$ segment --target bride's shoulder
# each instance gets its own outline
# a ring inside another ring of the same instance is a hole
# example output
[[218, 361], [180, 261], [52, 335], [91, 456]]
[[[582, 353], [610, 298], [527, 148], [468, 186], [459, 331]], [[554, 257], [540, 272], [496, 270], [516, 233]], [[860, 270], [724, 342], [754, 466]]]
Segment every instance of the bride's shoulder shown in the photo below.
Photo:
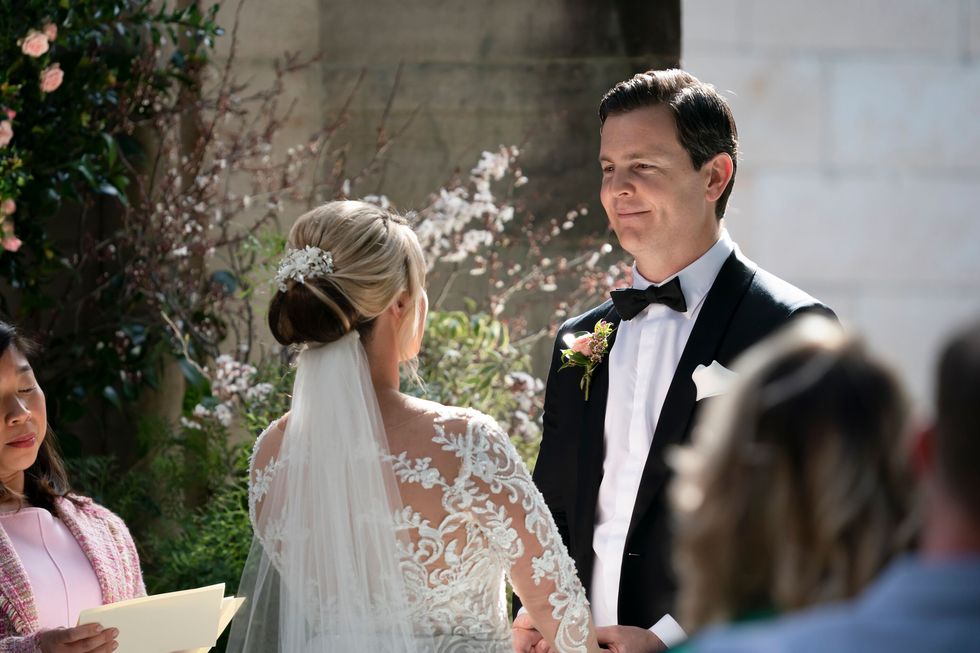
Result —
[[439, 430], [457, 432], [465, 432], [473, 435], [477, 435], [492, 439], [506, 438], [506, 434], [494, 418], [478, 410], [472, 408], [453, 406], [443, 406], [439, 415], [433, 422]]
[[273, 422], [258, 436], [253, 447], [249, 468], [252, 471], [265, 468], [279, 456], [289, 415], [288, 411], [284, 416]]

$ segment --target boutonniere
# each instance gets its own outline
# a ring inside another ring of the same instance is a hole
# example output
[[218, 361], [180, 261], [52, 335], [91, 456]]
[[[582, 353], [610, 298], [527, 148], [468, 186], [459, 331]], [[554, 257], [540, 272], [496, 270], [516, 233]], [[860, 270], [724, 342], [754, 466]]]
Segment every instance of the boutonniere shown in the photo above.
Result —
[[581, 367], [584, 371], [579, 387], [584, 390], [585, 401], [588, 400], [592, 375], [595, 369], [609, 349], [609, 339], [615, 327], [610, 323], [600, 319], [596, 324], [593, 332], [578, 332], [566, 334], [563, 339], [568, 348], [561, 350], [561, 356], [563, 363], [559, 370], [571, 367]]
[[713, 361], [710, 366], [699, 364], [692, 374], [692, 379], [696, 386], [696, 401], [706, 398], [722, 394], [728, 391], [734, 383], [738, 375], [734, 372], [726, 368], [716, 361]]

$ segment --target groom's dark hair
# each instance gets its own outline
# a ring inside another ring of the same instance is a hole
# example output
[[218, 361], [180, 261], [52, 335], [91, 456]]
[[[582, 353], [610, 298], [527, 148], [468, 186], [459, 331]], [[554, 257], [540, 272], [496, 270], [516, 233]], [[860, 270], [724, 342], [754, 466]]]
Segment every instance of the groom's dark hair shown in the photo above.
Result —
[[737, 131], [731, 108], [712, 86], [679, 69], [646, 71], [617, 84], [604, 95], [598, 109], [600, 121], [603, 125], [609, 116], [626, 113], [647, 106], [667, 106], [673, 114], [680, 142], [689, 155], [695, 169], [699, 170], [705, 163], [719, 153], [727, 153], [733, 161], [732, 177], [716, 203], [715, 212], [718, 219], [723, 217], [734, 183], [737, 164]]

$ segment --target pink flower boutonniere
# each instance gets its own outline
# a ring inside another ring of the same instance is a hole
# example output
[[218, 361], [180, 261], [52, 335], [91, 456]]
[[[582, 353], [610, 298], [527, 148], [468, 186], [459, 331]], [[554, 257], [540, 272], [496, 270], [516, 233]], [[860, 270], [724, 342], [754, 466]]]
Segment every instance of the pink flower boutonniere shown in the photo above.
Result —
[[568, 348], [561, 351], [561, 355], [563, 363], [559, 370], [571, 367], [581, 367], [584, 371], [579, 387], [584, 390], [585, 400], [588, 400], [591, 381], [593, 372], [609, 349], [609, 338], [614, 330], [612, 324], [600, 319], [596, 324], [592, 333], [586, 332], [578, 332], [566, 334], [563, 339]]

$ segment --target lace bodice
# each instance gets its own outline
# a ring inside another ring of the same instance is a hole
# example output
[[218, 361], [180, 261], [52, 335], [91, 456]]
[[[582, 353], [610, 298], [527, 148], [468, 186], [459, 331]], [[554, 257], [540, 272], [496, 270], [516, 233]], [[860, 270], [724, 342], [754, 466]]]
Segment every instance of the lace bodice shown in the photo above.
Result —
[[[589, 607], [574, 568], [543, 499], [522, 460], [504, 432], [491, 418], [472, 410], [445, 409], [431, 420], [431, 438], [387, 457], [396, 475], [403, 504], [394, 517], [402, 538], [397, 548], [412, 611], [412, 622], [422, 650], [447, 651], [511, 651], [510, 632], [505, 597], [505, 577], [509, 579], [542, 632], [557, 645], [559, 651], [587, 651], [590, 631]], [[251, 469], [250, 508], [255, 525], [255, 507], [268, 491], [269, 480], [283, 462], [273, 455], [267, 455], [263, 466]], [[256, 442], [256, 452], [263, 448], [269, 430]]]

